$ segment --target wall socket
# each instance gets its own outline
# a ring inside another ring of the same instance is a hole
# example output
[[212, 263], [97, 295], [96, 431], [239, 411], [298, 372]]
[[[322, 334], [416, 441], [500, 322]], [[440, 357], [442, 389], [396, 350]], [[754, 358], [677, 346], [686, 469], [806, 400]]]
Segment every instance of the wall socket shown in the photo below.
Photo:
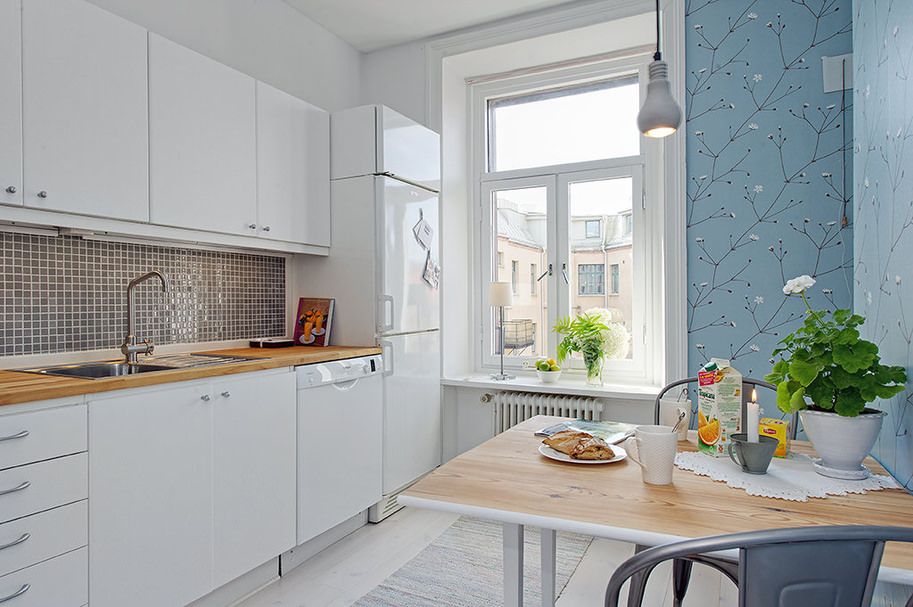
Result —
[[[852, 53], [830, 57], [826, 56], [822, 57], [823, 89], [825, 93], [836, 92], [846, 89], [852, 90], [853, 86], [853, 58]], [[845, 82], [844, 79], [844, 70], [845, 72]]]

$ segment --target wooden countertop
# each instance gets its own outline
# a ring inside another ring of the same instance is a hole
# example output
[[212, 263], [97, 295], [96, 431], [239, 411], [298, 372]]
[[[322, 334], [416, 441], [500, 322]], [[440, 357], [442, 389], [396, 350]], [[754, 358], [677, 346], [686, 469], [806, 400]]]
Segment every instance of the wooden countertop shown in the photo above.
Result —
[[219, 376], [380, 354], [382, 349], [375, 347], [328, 346], [324, 347], [296, 347], [267, 349], [251, 348], [241, 348], [206, 351], [196, 353], [249, 358], [253, 360], [194, 368], [187, 368], [100, 379], [75, 378], [19, 372], [10, 370], [0, 370], [0, 406], [67, 397]]
[[[720, 482], [675, 467], [671, 486], [653, 486], [642, 483], [640, 467], [630, 460], [602, 466], [582, 466], [551, 461], [537, 452], [541, 439], [532, 432], [566, 419], [540, 416], [521, 423], [439, 467], [398, 497], [405, 506], [423, 507], [505, 522], [528, 524], [651, 545], [682, 539], [771, 528], [858, 524], [913, 527], [913, 496], [898, 488], [797, 502], [753, 496]], [[886, 546], [882, 566], [902, 570], [909, 581], [913, 567], [913, 544], [894, 542]], [[809, 442], [793, 441], [794, 451], [813, 454]], [[884, 469], [870, 457], [865, 463], [873, 472], [885, 474]], [[679, 450], [696, 450], [695, 444], [680, 442]]]

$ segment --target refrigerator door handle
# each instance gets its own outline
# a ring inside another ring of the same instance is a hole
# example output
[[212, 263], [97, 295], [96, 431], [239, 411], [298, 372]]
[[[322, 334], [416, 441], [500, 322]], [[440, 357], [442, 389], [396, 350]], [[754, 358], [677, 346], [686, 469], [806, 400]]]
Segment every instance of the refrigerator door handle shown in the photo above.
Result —
[[383, 366], [383, 370], [382, 375], [386, 377], [392, 375], [394, 371], [393, 352], [393, 342], [385, 340], [380, 340], [378, 343], [382, 350]]
[[393, 296], [383, 294], [380, 299], [380, 316], [379, 329], [381, 332], [393, 330], [394, 328], [394, 300]]

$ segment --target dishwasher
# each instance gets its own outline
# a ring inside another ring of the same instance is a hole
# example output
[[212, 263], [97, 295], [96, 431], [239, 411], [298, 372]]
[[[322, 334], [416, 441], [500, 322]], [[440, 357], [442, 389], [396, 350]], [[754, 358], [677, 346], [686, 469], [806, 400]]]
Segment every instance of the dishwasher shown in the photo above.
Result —
[[297, 544], [302, 544], [367, 509], [382, 499], [383, 367], [382, 356], [376, 355], [296, 367], [298, 420], [298, 489]]

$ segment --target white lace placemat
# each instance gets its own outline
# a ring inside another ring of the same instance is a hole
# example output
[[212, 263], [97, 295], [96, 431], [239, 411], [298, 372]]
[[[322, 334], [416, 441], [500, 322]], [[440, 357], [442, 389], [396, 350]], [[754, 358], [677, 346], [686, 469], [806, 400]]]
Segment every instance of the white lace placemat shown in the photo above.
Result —
[[815, 472], [811, 459], [804, 455], [791, 454], [788, 459], [773, 458], [766, 475], [754, 475], [746, 473], [728, 458], [715, 458], [699, 452], [681, 452], [676, 455], [675, 464], [679, 468], [726, 483], [731, 487], [744, 490], [751, 495], [807, 502], [809, 497], [822, 498], [832, 495], [860, 494], [869, 491], [900, 487], [895, 480], [888, 476], [873, 474], [865, 480], [843, 480], [826, 477]]

